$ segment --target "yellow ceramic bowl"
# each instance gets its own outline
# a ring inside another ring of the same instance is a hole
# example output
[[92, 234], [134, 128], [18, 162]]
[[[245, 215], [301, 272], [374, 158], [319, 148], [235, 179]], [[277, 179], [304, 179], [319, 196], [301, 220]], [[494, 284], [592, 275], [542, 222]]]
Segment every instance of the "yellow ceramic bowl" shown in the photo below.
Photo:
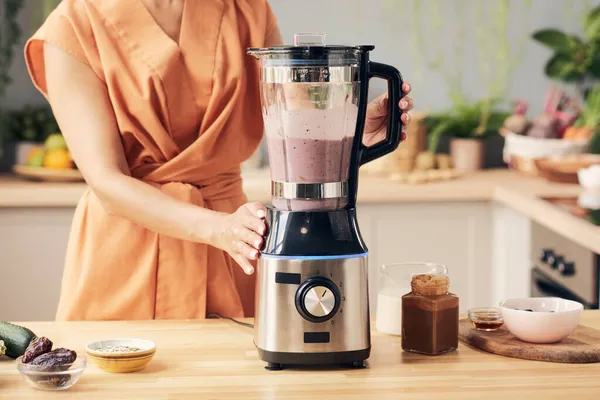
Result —
[[89, 358], [95, 362], [98, 367], [105, 371], [113, 373], [125, 373], [136, 372], [144, 369], [154, 356], [153, 354], [148, 356], [132, 358], [106, 358], [89, 355]]
[[[151, 341], [139, 339], [114, 339], [110, 340], [100, 341], [91, 343], [86, 346], [86, 352], [91, 360], [93, 360], [98, 367], [108, 372], [121, 373], [135, 372], [144, 369], [154, 356], [156, 349], [155, 344]], [[108, 347], [122, 347], [120, 346], [134, 347], [140, 350], [129, 352], [102, 351]]]

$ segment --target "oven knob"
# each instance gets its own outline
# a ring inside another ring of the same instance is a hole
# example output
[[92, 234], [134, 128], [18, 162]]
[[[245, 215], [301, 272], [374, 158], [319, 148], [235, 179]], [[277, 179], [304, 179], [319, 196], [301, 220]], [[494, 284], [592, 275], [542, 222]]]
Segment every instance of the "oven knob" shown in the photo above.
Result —
[[548, 262], [553, 269], [557, 269], [559, 267], [560, 263], [564, 261], [564, 257], [553, 254], [553, 255], [548, 258]]
[[569, 276], [574, 275], [575, 271], [575, 264], [572, 262], [566, 262], [564, 261], [559, 264], [558, 268], [561, 275], [565, 276]]
[[539, 257], [541, 262], [546, 263], [551, 256], [554, 256], [554, 254], [553, 250], [549, 249], [542, 249], [542, 250]]
[[303, 318], [310, 322], [324, 322], [332, 318], [339, 309], [341, 296], [338, 287], [330, 280], [323, 277], [317, 276], [308, 279], [301, 284], [296, 292], [295, 301], [297, 310]]

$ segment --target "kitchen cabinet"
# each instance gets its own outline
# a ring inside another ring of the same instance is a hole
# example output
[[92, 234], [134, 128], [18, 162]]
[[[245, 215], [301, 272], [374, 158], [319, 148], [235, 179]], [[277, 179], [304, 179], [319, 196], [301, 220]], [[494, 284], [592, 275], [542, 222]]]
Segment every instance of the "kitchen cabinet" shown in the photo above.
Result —
[[491, 279], [493, 283], [491, 299], [491, 304], [497, 305], [500, 301], [510, 298], [528, 297], [530, 293], [531, 275], [531, 219], [512, 208], [495, 203], [492, 212], [492, 235], [493, 239], [491, 263]]
[[0, 320], [28, 321], [33, 320], [50, 320], [54, 318], [58, 301], [64, 261], [74, 208], [0, 208]]
[[[489, 202], [460, 202], [454, 203], [424, 202], [426, 203], [370, 204], [358, 205], [359, 227], [369, 249], [369, 288], [373, 311], [376, 306], [379, 271], [382, 264], [399, 262], [426, 261], [446, 264], [449, 269], [452, 290], [460, 296], [461, 312], [472, 306], [490, 304], [493, 292], [491, 260], [491, 206]], [[64, 259], [74, 208], [41, 208], [0, 208], [0, 264], [3, 286], [0, 292], [0, 303], [12, 306], [0, 308], [0, 319], [17, 320], [53, 320], [58, 299]]]
[[380, 205], [367, 204], [358, 206], [357, 210], [361, 232], [369, 249], [370, 265], [369, 286], [372, 311], [376, 306], [380, 265], [403, 262], [432, 262], [446, 265], [451, 279], [451, 290], [460, 297], [460, 311], [465, 313], [468, 308], [479, 305], [488, 305], [492, 301], [491, 236], [492, 205], [488, 202], [461, 202], [453, 203], [429, 202]]

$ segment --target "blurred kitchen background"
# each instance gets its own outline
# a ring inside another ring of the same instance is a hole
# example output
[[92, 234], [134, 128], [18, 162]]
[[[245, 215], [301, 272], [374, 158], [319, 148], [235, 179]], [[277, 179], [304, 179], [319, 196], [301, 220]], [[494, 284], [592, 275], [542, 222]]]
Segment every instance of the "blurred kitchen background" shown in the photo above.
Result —
[[[597, 195], [581, 205], [582, 193], [587, 194], [579, 170], [590, 169], [591, 181], [600, 180], [594, 165], [600, 164], [600, 91], [594, 85], [600, 71], [600, 0], [301, 0], [270, 0], [285, 42], [291, 44], [294, 32], [326, 32], [328, 44], [374, 44], [371, 59], [396, 66], [411, 85], [415, 106], [408, 140], [394, 153], [365, 167], [358, 198], [362, 232], [371, 251], [371, 296], [377, 290], [380, 265], [401, 261], [434, 261], [448, 264], [463, 310], [472, 305], [489, 305], [510, 295], [569, 293], [592, 307], [598, 307], [598, 259], [600, 236]], [[56, 5], [59, 0], [0, 0], [0, 271], [0, 282], [17, 283], [0, 289], [0, 304], [23, 291], [18, 284], [37, 286], [36, 297], [45, 301], [25, 303], [0, 313], [0, 319], [51, 319], [55, 310], [71, 218], [85, 185], [73, 164], [46, 102], [32, 85], [23, 58], [24, 43]], [[269, 180], [264, 145], [244, 166], [247, 191], [252, 200], [269, 202]], [[386, 90], [384, 81], [372, 80], [369, 97], [373, 98]], [[557, 197], [569, 200], [558, 205]]]

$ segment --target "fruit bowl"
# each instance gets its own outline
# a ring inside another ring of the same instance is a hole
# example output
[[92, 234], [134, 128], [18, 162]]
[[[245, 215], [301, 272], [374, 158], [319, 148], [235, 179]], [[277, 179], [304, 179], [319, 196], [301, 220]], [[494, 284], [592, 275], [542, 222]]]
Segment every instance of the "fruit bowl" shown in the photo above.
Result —
[[81, 182], [85, 180], [78, 169], [58, 169], [39, 167], [34, 167], [23, 165], [13, 165], [12, 169], [15, 174], [28, 179], [40, 181], [57, 182]]

